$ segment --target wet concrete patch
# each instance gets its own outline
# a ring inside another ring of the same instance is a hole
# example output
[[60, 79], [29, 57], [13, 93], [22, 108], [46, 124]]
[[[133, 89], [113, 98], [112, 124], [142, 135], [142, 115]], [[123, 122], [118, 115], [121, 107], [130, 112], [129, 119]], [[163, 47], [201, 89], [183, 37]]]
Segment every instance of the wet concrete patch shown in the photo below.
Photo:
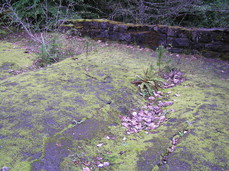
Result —
[[60, 164], [63, 159], [68, 156], [69, 150], [68, 152], [68, 148], [69, 144], [64, 142], [60, 142], [61, 144], [59, 145], [54, 142], [50, 143], [47, 143], [45, 149], [45, 157], [43, 158], [39, 161], [34, 162], [32, 165], [32, 170], [39, 170], [56, 171], [60, 171]]
[[0, 66], [0, 70], [7, 70], [11, 69], [13, 65], [16, 65], [14, 63], [6, 62], [1, 65], [3, 66]]
[[168, 140], [164, 139], [164, 141], [159, 138], [160, 139], [156, 138], [144, 142], [144, 143], [151, 144], [150, 146], [152, 147], [148, 148], [147, 149], [147, 150], [139, 155], [139, 160], [137, 161], [138, 169], [139, 170], [150, 171], [156, 166], [160, 166], [161, 162], [161, 155], [166, 151]]
[[70, 129], [69, 129], [66, 131], [64, 133], [72, 137], [73, 137], [74, 140], [91, 139], [92, 137], [101, 132], [105, 132], [107, 131], [102, 131], [107, 128], [107, 124], [106, 122], [98, 121], [94, 119], [89, 119], [84, 122], [84, 123], [77, 125]]
[[19, 84], [15, 82], [5, 82], [0, 85], [2, 86], [6, 86], [4, 87], [13, 86], [17, 86]]
[[[173, 158], [172, 156], [168, 159], [168, 163], [161, 167], [160, 170], [163, 170], [163, 168], [167, 168], [164, 170], [176, 171], [180, 170], [181, 171], [189, 171], [193, 170], [191, 166], [192, 165], [185, 161], [182, 161], [182, 159]], [[192, 162], [191, 160], [193, 166], [195, 163], [192, 159]], [[183, 153], [184, 159], [185, 157], [185, 155], [187, 154]]]

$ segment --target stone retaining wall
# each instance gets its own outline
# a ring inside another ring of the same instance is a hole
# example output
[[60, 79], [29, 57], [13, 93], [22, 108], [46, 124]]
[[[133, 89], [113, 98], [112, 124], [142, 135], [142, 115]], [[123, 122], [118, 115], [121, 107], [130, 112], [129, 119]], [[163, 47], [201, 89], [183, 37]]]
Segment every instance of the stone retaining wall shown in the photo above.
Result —
[[61, 27], [62, 30], [68, 32], [72, 34], [76, 34], [80, 32], [82, 36], [88, 36], [95, 39], [119, 41], [129, 43], [134, 43], [143, 47], [149, 47], [154, 49], [160, 45], [165, 45], [163, 46], [168, 47], [169, 51], [177, 53], [200, 53], [207, 57], [221, 58], [225, 59], [229, 59], [229, 28], [213, 28], [209, 29], [201, 28], [188, 28], [172, 26], [158, 25], [145, 25], [127, 24], [108, 20], [92, 19], [80, 19], [78, 20], [69, 20], [64, 23]]

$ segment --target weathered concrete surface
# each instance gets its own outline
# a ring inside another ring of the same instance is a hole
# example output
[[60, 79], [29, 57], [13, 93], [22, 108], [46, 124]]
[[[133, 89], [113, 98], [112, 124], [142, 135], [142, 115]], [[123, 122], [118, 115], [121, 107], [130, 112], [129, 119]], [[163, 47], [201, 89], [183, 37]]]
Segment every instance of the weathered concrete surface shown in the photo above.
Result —
[[[151, 56], [151, 52], [129, 49], [125, 46], [113, 46], [102, 48], [87, 55], [83, 54], [72, 59], [68, 59], [44, 69], [7, 78], [0, 82], [0, 167], [6, 166], [13, 170], [82, 170], [83, 161], [95, 162], [99, 156], [101, 162], [109, 162], [111, 166], [100, 169], [103, 170], [158, 170], [228, 170], [229, 151], [228, 146], [228, 116], [229, 107], [227, 103], [229, 99], [228, 63], [220, 61], [209, 61], [198, 59], [193, 60], [182, 58], [180, 65], [176, 65], [187, 72], [188, 81], [177, 87], [165, 91], [170, 92], [170, 98], [175, 101], [172, 107], [176, 111], [168, 114], [166, 122], [155, 131], [143, 132], [133, 135], [126, 135], [124, 128], [120, 126], [119, 114], [127, 114], [132, 109], [140, 108], [145, 100], [137, 94], [137, 88], [129, 83], [148, 66], [150, 62], [156, 63], [156, 58]], [[179, 141], [173, 153], [168, 152], [174, 137], [178, 137]], [[92, 170], [99, 170], [91, 163]], [[184, 131], [188, 132], [182, 135]]]

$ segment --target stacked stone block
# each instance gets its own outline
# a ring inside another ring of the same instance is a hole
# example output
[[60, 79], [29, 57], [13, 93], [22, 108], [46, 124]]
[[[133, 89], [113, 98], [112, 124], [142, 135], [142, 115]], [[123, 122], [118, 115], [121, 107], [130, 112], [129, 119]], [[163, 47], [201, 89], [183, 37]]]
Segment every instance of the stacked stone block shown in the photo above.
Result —
[[132, 43], [136, 44], [142, 47], [149, 47], [154, 49], [160, 45], [168, 47], [169, 51], [176, 53], [200, 53], [207, 57], [229, 59], [229, 28], [212, 28], [208, 29], [204, 28], [188, 28], [172, 26], [158, 25], [147, 25], [129, 24], [107, 20], [91, 19], [81, 19], [79, 20], [69, 20], [64, 23], [61, 27], [64, 32], [69, 31], [74, 34], [79, 32], [83, 36], [88, 36], [94, 39], [98, 39], [106, 41], [108, 40], [124, 42], [129, 44]]

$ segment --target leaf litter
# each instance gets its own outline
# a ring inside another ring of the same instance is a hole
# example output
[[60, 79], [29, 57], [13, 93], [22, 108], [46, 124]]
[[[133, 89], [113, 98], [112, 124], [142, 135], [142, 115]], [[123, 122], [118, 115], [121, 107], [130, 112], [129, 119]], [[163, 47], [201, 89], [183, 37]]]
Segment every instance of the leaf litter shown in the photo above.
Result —
[[[171, 101], [163, 101], [164, 93], [160, 91], [156, 91], [158, 92], [153, 92], [153, 96], [148, 97], [148, 101], [147, 105], [143, 106], [139, 111], [134, 111], [129, 115], [120, 115], [121, 123], [122, 121], [122, 126], [126, 128], [127, 129], [126, 133], [128, 134], [132, 134], [137, 133], [143, 130], [147, 131], [156, 129], [157, 128], [166, 120], [166, 115], [168, 111], [162, 109], [165, 107], [170, 106], [174, 103]], [[167, 81], [162, 84], [164, 84], [163, 88], [170, 88], [175, 86], [185, 81], [184, 73], [183, 73], [176, 69], [174, 69], [169, 72], [165, 73], [164, 73], [162, 77]], [[176, 110], [172, 109], [171, 108], [170, 112], [174, 112]], [[176, 97], [180, 96], [177, 93]]]

